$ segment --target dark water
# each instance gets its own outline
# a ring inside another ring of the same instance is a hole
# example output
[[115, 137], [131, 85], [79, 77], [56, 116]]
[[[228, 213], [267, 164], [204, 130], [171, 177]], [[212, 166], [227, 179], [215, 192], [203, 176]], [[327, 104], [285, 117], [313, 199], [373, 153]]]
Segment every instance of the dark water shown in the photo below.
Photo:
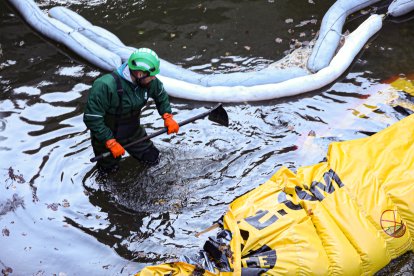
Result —
[[[162, 163], [156, 167], [144, 170], [131, 158], [125, 158], [118, 174], [107, 179], [97, 179], [94, 165], [89, 162], [92, 155], [88, 133], [82, 121], [82, 112], [88, 89], [95, 78], [103, 73], [64, 48], [42, 38], [27, 27], [5, 2], [0, 1], [0, 171], [0, 245], [0, 266], [4, 271], [10, 267], [15, 275], [129, 275], [147, 265], [198, 252], [208, 235], [196, 238], [194, 234], [208, 227], [225, 212], [228, 204], [237, 197], [264, 182], [283, 165], [293, 170], [323, 160], [329, 142], [366, 137], [405, 117], [407, 113], [393, 108], [390, 102], [391, 95], [397, 95], [400, 103], [412, 104], [411, 96], [393, 91], [380, 81], [393, 76], [412, 73], [414, 57], [412, 49], [414, 20], [386, 21], [382, 29], [358, 57], [352, 67], [337, 83], [322, 90], [294, 97], [265, 102], [225, 105], [231, 121], [229, 129], [204, 120], [183, 127], [179, 135], [158, 137], [153, 140], [162, 152]], [[163, 59], [198, 71], [211, 72], [240, 71], [262, 67], [285, 56], [299, 43], [305, 45], [313, 39], [322, 18], [332, 1], [181, 1], [141, 1], [65, 1], [66, 6], [76, 11], [93, 23], [114, 32], [126, 45], [154, 48]], [[178, 121], [205, 111], [214, 104], [186, 101], [173, 98], [171, 102]], [[162, 127], [162, 121], [152, 106], [144, 111], [142, 120], [150, 134]], [[385, 274], [402, 275], [407, 268], [412, 270], [413, 257], [409, 255], [392, 264]], [[365, 18], [357, 15], [344, 28], [352, 30]], [[43, 10], [58, 5], [61, 1], [38, 1]]]

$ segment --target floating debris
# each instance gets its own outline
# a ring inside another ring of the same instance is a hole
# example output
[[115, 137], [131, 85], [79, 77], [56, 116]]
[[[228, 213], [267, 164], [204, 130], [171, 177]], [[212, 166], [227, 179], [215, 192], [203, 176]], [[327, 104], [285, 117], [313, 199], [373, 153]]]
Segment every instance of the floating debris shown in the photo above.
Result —
[[10, 233], [9, 229], [5, 228], [2, 230], [2, 235], [4, 236], [8, 236], [7, 237], [11, 234]]
[[17, 194], [13, 194], [13, 195], [12, 199], [9, 199], [5, 202], [7, 203], [0, 204], [0, 216], [7, 214], [9, 212], [17, 210], [17, 208], [21, 206], [24, 210], [24, 202], [23, 198], [18, 196]]
[[282, 43], [283, 41], [284, 40], [280, 38], [276, 38], [275, 41], [277, 43]]
[[48, 209], [51, 209], [53, 211], [57, 211], [59, 206], [59, 204], [55, 203], [51, 203], [53, 204], [46, 204]]
[[11, 167], [10, 166], [8, 170], [8, 174], [9, 178], [5, 181], [10, 180], [14, 182], [20, 183], [21, 184], [26, 182], [26, 181], [23, 176], [22, 174], [17, 175], [16, 173], [15, 175], [14, 169]]
[[68, 200], [66, 199], [64, 199], [62, 205], [65, 209], [66, 208], [70, 207], [70, 204]]

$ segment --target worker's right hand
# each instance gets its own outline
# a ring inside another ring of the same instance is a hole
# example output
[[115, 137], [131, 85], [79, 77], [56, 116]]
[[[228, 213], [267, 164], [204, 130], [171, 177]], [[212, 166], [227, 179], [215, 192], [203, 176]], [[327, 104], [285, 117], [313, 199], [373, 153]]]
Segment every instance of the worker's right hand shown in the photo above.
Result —
[[116, 139], [108, 139], [105, 144], [106, 146], [111, 152], [114, 158], [116, 158], [120, 156], [125, 154], [125, 150], [122, 146], [122, 145], [117, 142]]

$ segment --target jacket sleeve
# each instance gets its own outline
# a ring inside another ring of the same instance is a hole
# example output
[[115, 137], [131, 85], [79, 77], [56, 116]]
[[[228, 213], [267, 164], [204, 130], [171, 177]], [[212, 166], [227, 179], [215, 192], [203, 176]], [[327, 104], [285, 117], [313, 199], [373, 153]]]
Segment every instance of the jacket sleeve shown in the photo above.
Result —
[[85, 124], [90, 130], [92, 134], [98, 141], [103, 142], [110, 139], [114, 138], [112, 131], [106, 126], [104, 119], [105, 115], [107, 111], [110, 107], [110, 90], [107, 84], [101, 81], [95, 81], [90, 89], [88, 98], [85, 109], [83, 120]]
[[150, 89], [150, 97], [152, 97], [155, 101], [158, 112], [161, 116], [165, 113], [172, 113], [171, 106], [170, 107], [169, 97], [167, 93], [164, 88], [163, 83], [157, 78], [152, 81]]

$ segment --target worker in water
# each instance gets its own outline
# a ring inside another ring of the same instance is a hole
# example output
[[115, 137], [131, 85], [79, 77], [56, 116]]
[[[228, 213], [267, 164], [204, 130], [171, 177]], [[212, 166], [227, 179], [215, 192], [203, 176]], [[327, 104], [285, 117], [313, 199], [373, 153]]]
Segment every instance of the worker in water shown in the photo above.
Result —
[[102, 76], [95, 80], [89, 92], [83, 119], [91, 134], [91, 141], [95, 156], [100, 155], [109, 150], [111, 155], [98, 161], [98, 167], [105, 172], [111, 172], [118, 169], [121, 156], [125, 154], [125, 149], [132, 156], [146, 165], [156, 165], [159, 161], [159, 151], [149, 139], [124, 149], [123, 145], [139, 139], [147, 135], [146, 131], [140, 124], [140, 116], [141, 110], [147, 102], [148, 98], [152, 98], [155, 102], [158, 112], [164, 120], [164, 126], [168, 129], [167, 134], [178, 133], [179, 126], [173, 117], [168, 95], [165, 90], [162, 83], [156, 76], [160, 71], [160, 61], [157, 55], [153, 50], [146, 48], [140, 48], [132, 53], [127, 61], [113, 72]]

